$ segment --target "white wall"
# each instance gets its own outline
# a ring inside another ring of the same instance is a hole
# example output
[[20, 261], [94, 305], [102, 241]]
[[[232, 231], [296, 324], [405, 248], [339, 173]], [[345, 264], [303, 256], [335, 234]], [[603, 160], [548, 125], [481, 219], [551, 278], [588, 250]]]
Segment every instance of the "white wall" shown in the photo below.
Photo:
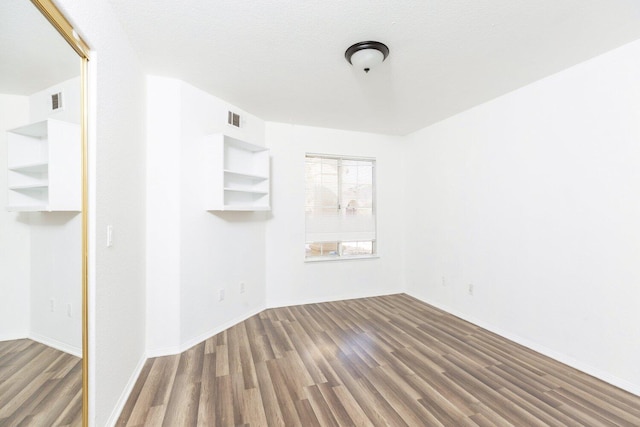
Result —
[[[640, 146], [640, 40], [596, 58], [415, 133], [408, 138], [407, 166], [406, 243], [407, 287], [411, 294], [555, 357], [640, 395], [640, 312], [637, 305], [640, 300]], [[468, 294], [468, 284], [474, 284], [473, 296]]]
[[181, 82], [177, 80], [147, 76], [147, 105], [146, 109], [147, 137], [147, 174], [146, 269], [146, 336], [147, 354], [152, 356], [178, 352], [180, 348], [180, 226], [180, 199], [181, 183], [180, 179], [181, 131]]
[[[48, 88], [30, 95], [29, 100], [29, 108], [30, 122], [36, 122], [49, 118], [74, 123], [80, 123], [81, 117], [81, 81], [80, 76], [61, 82]], [[61, 110], [51, 111], [51, 94], [62, 92], [63, 107]], [[78, 56], [78, 75], [80, 72], [80, 59]], [[71, 48], [69, 50], [70, 54], [76, 55]]]
[[[395, 293], [403, 291], [404, 273], [402, 267], [403, 244], [402, 233], [402, 219], [406, 212], [403, 195], [402, 138], [389, 136], [267, 122], [266, 140], [272, 156], [272, 206], [271, 217], [267, 223], [266, 257], [267, 306], [272, 307]], [[379, 258], [317, 262], [304, 262], [305, 222], [304, 204], [305, 190], [304, 168], [306, 152], [341, 155], [372, 157], [376, 158], [377, 231]]]
[[29, 337], [47, 345], [77, 356], [82, 357], [82, 278], [81, 251], [82, 241], [81, 214], [73, 212], [48, 212], [44, 213], [29, 213], [30, 241], [30, 267], [31, 271], [30, 292], [30, 328]]
[[[2, 175], [2, 232], [0, 238], [2, 249], [2, 280], [3, 304], [7, 305], [0, 314], [3, 320], [0, 337], [11, 338], [30, 338], [75, 355], [81, 356], [81, 219], [78, 213], [61, 212], [41, 213], [22, 213], [6, 212], [6, 172]], [[2, 95], [1, 106], [2, 151], [0, 168], [6, 171], [6, 135], [4, 130], [52, 118], [78, 123], [80, 119], [80, 78], [74, 78], [25, 97]], [[52, 113], [49, 108], [51, 92], [64, 92], [65, 107], [63, 111]], [[67, 304], [71, 304], [71, 315], [69, 315]]]
[[23, 214], [7, 211], [7, 144], [6, 131], [23, 125], [28, 122], [28, 97], [22, 96], [0, 94], [0, 341], [5, 340], [24, 338], [28, 337], [30, 312], [29, 296], [30, 282], [30, 231]]
[[[81, 214], [77, 212], [44, 212], [42, 213], [26, 213], [22, 215], [29, 222], [31, 243], [30, 260], [31, 276], [30, 285], [30, 338], [74, 355], [81, 357], [82, 353], [82, 231]], [[29, 96], [29, 120], [23, 124], [38, 122], [50, 118], [79, 124], [81, 116], [81, 80], [77, 77], [52, 86]], [[54, 112], [50, 111], [50, 94], [63, 92], [63, 110]], [[81, 158], [69, 160], [80, 162]]]
[[[265, 308], [265, 252], [264, 230], [266, 217], [264, 213], [238, 212], [209, 212], [204, 209], [203, 196], [206, 184], [202, 177], [203, 168], [208, 167], [201, 155], [204, 137], [209, 133], [225, 132], [237, 138], [258, 144], [264, 144], [264, 122], [192, 86], [177, 80], [159, 77], [148, 77], [147, 92], [148, 153], [147, 266], [147, 307], [148, 355], [157, 355], [178, 353]], [[227, 112], [230, 108], [244, 117], [243, 127], [239, 130], [226, 125]], [[225, 289], [225, 301], [218, 302], [218, 289]], [[240, 281], [246, 283], [246, 292], [240, 295], [239, 288]]]
[[[107, 0], [80, 2], [72, 0], [57, 0], [58, 4], [93, 50], [89, 74], [89, 162], [89, 209], [90, 231], [89, 250], [90, 346], [89, 350], [90, 378], [89, 392], [91, 425], [100, 426], [110, 425], [114, 423], [145, 360], [145, 171], [146, 167], [145, 142], [145, 80], [139, 62]], [[113, 247], [106, 247], [106, 225], [113, 225]]]

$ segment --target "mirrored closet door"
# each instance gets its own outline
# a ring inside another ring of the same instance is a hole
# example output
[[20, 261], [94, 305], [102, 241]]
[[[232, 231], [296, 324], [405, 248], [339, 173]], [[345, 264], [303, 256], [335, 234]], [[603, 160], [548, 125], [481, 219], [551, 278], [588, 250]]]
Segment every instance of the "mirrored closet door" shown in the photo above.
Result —
[[2, 0], [0, 4], [0, 147], [0, 425], [64, 425], [81, 426], [86, 418], [86, 398], [83, 394], [86, 367], [86, 158], [85, 115], [86, 55], [76, 44], [82, 42], [74, 38], [67, 23], [50, 1]]

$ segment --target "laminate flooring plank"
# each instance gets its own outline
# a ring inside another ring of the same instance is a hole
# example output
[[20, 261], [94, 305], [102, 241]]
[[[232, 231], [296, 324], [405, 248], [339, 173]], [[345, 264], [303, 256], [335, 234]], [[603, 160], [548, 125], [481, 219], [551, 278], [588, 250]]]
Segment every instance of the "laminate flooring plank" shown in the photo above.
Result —
[[151, 427], [156, 426], [162, 426], [166, 411], [166, 407], [160, 406], [151, 406], [147, 412], [147, 415], [144, 424], [140, 424], [139, 426]]
[[293, 395], [297, 394], [298, 390], [290, 390], [284, 377], [277, 359], [266, 361], [267, 368], [275, 391], [275, 395], [283, 418], [284, 426], [302, 425], [298, 415], [295, 402]]
[[532, 378], [521, 371], [519, 372], [509, 366], [501, 364], [487, 368], [497, 376], [504, 379], [505, 388], [509, 388], [512, 391], [520, 390], [536, 399], [541, 405], [545, 405], [553, 408], [559, 405], [557, 400], [550, 398], [546, 392], [559, 388], [557, 387], [550, 388], [544, 383], [537, 382], [535, 378]]
[[[205, 344], [205, 353], [203, 359], [203, 363], [200, 398], [198, 408], [198, 425], [207, 426], [216, 426], [216, 412], [217, 390], [216, 381], [218, 377], [216, 375], [216, 362], [217, 352], [206, 353], [209, 348], [216, 348], [213, 344], [210, 347]], [[211, 338], [207, 343], [212, 342]]]
[[380, 367], [371, 370], [366, 379], [371, 385], [402, 419], [408, 426], [420, 425], [426, 419], [432, 418], [426, 407], [419, 403], [420, 395], [409, 384], [400, 377], [394, 374], [393, 370]]
[[[13, 388], [8, 391], [7, 396], [11, 396], [11, 400], [4, 401], [0, 410], [0, 419], [11, 419], [14, 414], [19, 414], [23, 411], [38, 406], [58, 384], [61, 380], [51, 380], [51, 374], [46, 373], [32, 374], [28, 376], [32, 380], [19, 389]], [[21, 381], [19, 384], [22, 385]]]
[[327, 382], [327, 378], [323, 373], [321, 368], [314, 358], [313, 356], [318, 354], [318, 351], [313, 341], [309, 339], [301, 325], [297, 321], [288, 325], [285, 329], [291, 340], [295, 353], [299, 356], [302, 365], [311, 379], [313, 384], [318, 384]]
[[43, 381], [36, 381], [33, 388], [25, 389], [23, 394], [18, 396], [7, 405], [2, 408], [2, 412], [0, 416], [0, 425], [18, 425], [26, 420], [31, 420], [38, 411], [38, 409], [45, 398], [55, 390], [60, 380], [45, 380]]
[[543, 425], [541, 421], [525, 410], [506, 399], [489, 386], [466, 372], [458, 369], [450, 369], [445, 372], [445, 376], [450, 378], [460, 386], [471, 392], [475, 397], [502, 417], [515, 425], [532, 426], [539, 426]]
[[240, 359], [240, 365], [244, 385], [244, 389], [252, 389], [257, 387], [257, 380], [252, 350], [247, 331], [244, 323], [240, 323], [237, 327], [237, 338], [239, 342], [238, 348]]
[[216, 421], [215, 425], [222, 427], [233, 426], [235, 425], [234, 420], [233, 394], [230, 375], [216, 377], [216, 385], [215, 416]]
[[[181, 355], [157, 359], [147, 374], [140, 377], [121, 420], [131, 427], [144, 419], [144, 426], [191, 426], [435, 426], [458, 427], [491, 426], [640, 426], [640, 398], [596, 379], [406, 295], [405, 294], [268, 309], [212, 337]], [[28, 343], [14, 343], [12, 347], [0, 347], [0, 353], [17, 360], [14, 347], [29, 351]], [[69, 365], [53, 359], [50, 363], [50, 376], [61, 376]], [[0, 375], [12, 376], [5, 361], [0, 361]]]
[[218, 377], [229, 376], [230, 372], [229, 356], [228, 345], [224, 344], [222, 345], [217, 345], [215, 353], [216, 353], [216, 368], [215, 375]]
[[204, 343], [201, 344], [188, 350], [181, 355], [172, 390], [167, 406], [165, 418], [162, 425], [168, 427], [179, 426], [197, 425], [197, 415], [201, 388], [202, 362], [204, 350]]
[[603, 387], [604, 383], [588, 375], [580, 373], [572, 368], [566, 367], [563, 369], [559, 366], [549, 370], [560, 385], [560, 387], [580, 394], [586, 393], [590, 399], [594, 400], [604, 405], [609, 405], [617, 408], [632, 415], [639, 420], [638, 425], [640, 425], [640, 406], [637, 401], [637, 397], [623, 390], [611, 386]]
[[276, 426], [284, 426], [284, 418], [278, 402], [275, 388], [266, 364], [266, 362], [256, 362], [256, 370], [262, 404], [266, 419], [268, 420], [269, 425]]
[[53, 425], [58, 426], [69, 426], [78, 427], [82, 426], [82, 389], [78, 389], [75, 395], [72, 400], [61, 413], [59, 417], [53, 422]]
[[0, 381], [4, 382], [19, 369], [24, 366], [43, 350], [40, 344], [30, 340], [25, 339], [19, 344], [12, 345], [13, 341], [4, 342], [4, 346], [7, 351], [0, 359]]
[[16, 396], [17, 394], [26, 395], [25, 388], [36, 389], [36, 384], [41, 384], [51, 377], [51, 373], [45, 372], [51, 364], [59, 355], [59, 352], [55, 349], [44, 346], [33, 358], [26, 360], [20, 359], [19, 364], [14, 365], [12, 372], [0, 385], [0, 418], [6, 412], [8, 407], [13, 406], [21, 399]]
[[250, 389], [244, 390], [242, 413], [244, 424], [250, 426], [265, 426], [269, 425], [263, 404], [261, 394], [259, 388], [254, 388]]
[[563, 413], [577, 422], [584, 426], [596, 426], [609, 427], [616, 426], [616, 424], [608, 420], [604, 419], [591, 411], [587, 410], [569, 399], [558, 393], [556, 390], [551, 390], [548, 394], [556, 399], [562, 404], [557, 406], [557, 410]]
[[323, 395], [316, 384], [305, 388], [308, 399], [318, 419], [319, 423], [323, 426], [337, 427], [340, 426]]
[[55, 392], [48, 393], [40, 402], [38, 406], [39, 411], [32, 413], [32, 419], [29, 424], [36, 426], [52, 426], [59, 425], [56, 421], [69, 405], [73, 403], [74, 398], [78, 397], [78, 390], [81, 390], [82, 366], [79, 359], [73, 369], [68, 372], [66, 376], [62, 378], [49, 380], [55, 383]]
[[[335, 388], [337, 392], [341, 392], [349, 395], [352, 405], [350, 406], [357, 406], [365, 415], [371, 424], [375, 426], [382, 426], [389, 425], [386, 420], [381, 408], [377, 404], [374, 396], [366, 390], [362, 384], [351, 376], [342, 364], [336, 362], [334, 370], [344, 385]], [[350, 411], [350, 416], [353, 418], [351, 414], [355, 411]]]
[[29, 425], [60, 426], [65, 425], [78, 426], [81, 421], [81, 407], [82, 385], [81, 359], [28, 339], [0, 342], [0, 370], [3, 374], [0, 378], [0, 425], [5, 426]]
[[339, 402], [340, 407], [346, 412], [353, 423], [340, 423], [344, 426], [365, 426], [369, 427], [374, 425], [369, 417], [355, 399], [354, 397], [344, 386], [340, 385], [341, 386], [330, 386], [331, 390], [335, 395]]
[[498, 390], [499, 393], [510, 401], [515, 403], [547, 425], [556, 427], [569, 426], [579, 427], [580, 425], [553, 406], [548, 405], [518, 388], [513, 391], [506, 387]]
[[338, 387], [334, 387], [329, 383], [321, 383], [316, 385], [316, 386], [330, 409], [339, 425], [343, 426], [348, 425], [354, 425], [358, 424], [362, 426], [363, 422], [358, 420], [362, 417], [359, 414], [354, 421], [354, 419], [348, 408], [353, 402], [342, 399], [339, 397], [336, 391]]
[[629, 427], [638, 426], [639, 419], [625, 413], [616, 411], [602, 405], [601, 402], [595, 402], [592, 400], [584, 398], [566, 389], [560, 388], [555, 392], [566, 398], [583, 408], [590, 413], [598, 416], [605, 420], [610, 421], [616, 425]]
[[[150, 384], [146, 387], [144, 387], [149, 379], [149, 374], [153, 366], [157, 359], [148, 359], [145, 363], [131, 392], [130, 396], [122, 410], [116, 425], [121, 426], [132, 425], [138, 425], [142, 423], [148, 409], [152, 404], [146, 396], [150, 395], [153, 396], [157, 388], [157, 384]], [[139, 408], [135, 415], [134, 412], [135, 408]], [[144, 392], [144, 396], [140, 395]]]
[[237, 375], [231, 375], [230, 379], [232, 390], [232, 399], [233, 417], [233, 421], [234, 425], [245, 425], [244, 420], [243, 409], [245, 406], [244, 397], [245, 399], [245, 390], [243, 377], [241, 372]]
[[158, 377], [159, 375], [160, 380], [155, 388], [150, 387], [153, 392], [154, 397], [151, 403], [152, 407], [157, 407], [166, 408], [170, 398], [180, 361], [180, 356], [176, 355], [172, 356], [157, 358], [155, 364], [160, 371]]

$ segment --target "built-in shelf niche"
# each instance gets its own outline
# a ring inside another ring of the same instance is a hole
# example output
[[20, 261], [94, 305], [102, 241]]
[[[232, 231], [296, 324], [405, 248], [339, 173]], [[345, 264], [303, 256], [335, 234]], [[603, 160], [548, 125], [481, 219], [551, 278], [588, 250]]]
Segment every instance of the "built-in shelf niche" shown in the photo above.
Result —
[[270, 199], [269, 150], [265, 147], [253, 144], [222, 134], [214, 134], [206, 137], [204, 142], [205, 182], [205, 210], [220, 211], [265, 211], [270, 210]]
[[79, 125], [53, 119], [49, 119], [7, 131], [8, 187], [8, 197], [7, 210], [12, 211], [81, 211], [81, 137]]

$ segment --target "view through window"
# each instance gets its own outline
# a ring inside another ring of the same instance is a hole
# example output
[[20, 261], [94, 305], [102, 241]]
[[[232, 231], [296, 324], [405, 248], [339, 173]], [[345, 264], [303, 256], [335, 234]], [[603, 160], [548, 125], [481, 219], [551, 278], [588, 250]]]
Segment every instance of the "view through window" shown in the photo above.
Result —
[[366, 257], [376, 254], [375, 187], [375, 160], [367, 158], [344, 157], [314, 154], [307, 154], [305, 171], [306, 193], [305, 203], [306, 223], [305, 255], [307, 259], [322, 258]]

